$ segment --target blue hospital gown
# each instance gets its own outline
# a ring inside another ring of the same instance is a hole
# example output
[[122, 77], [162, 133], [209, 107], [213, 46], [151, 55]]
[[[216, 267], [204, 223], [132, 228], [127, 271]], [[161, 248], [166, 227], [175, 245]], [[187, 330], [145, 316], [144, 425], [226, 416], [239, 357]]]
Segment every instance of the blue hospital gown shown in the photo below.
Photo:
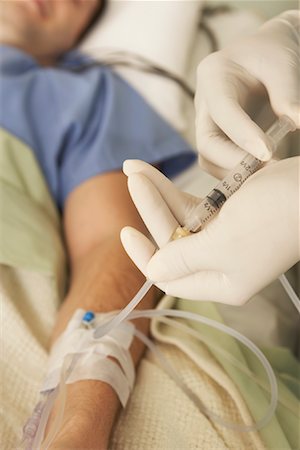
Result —
[[194, 161], [195, 153], [173, 128], [157, 114], [135, 90], [110, 69], [96, 64], [90, 67], [77, 71], [71, 69], [78, 68], [88, 61], [87, 57], [75, 52], [71, 52], [62, 58], [57, 67], [42, 67], [29, 55], [12, 47], [0, 45], [0, 126], [30, 147], [38, 161], [57, 205], [62, 208], [68, 195], [76, 186], [90, 178], [103, 173], [121, 169], [123, 160], [135, 158], [142, 159], [150, 163], [159, 163], [163, 172], [170, 177], [184, 169]]

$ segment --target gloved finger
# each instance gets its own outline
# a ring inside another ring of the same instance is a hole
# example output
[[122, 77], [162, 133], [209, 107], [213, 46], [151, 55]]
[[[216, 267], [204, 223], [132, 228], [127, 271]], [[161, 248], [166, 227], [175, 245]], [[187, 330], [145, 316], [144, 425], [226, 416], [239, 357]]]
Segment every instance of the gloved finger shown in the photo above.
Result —
[[212, 163], [206, 159], [200, 154], [199, 153], [198, 159], [198, 163], [200, 167], [203, 171], [207, 172], [216, 178], [220, 180], [224, 178], [228, 172], [229, 171]]
[[[157, 249], [153, 243], [145, 236], [137, 230], [131, 227], [124, 227], [121, 231], [120, 236], [122, 244], [126, 252], [130, 258], [133, 262], [144, 275], [147, 279], [147, 265], [149, 261]], [[156, 283], [156, 286], [164, 292], [165, 292], [165, 284], [161, 283]]]
[[[273, 146], [272, 148], [272, 143], [260, 128], [248, 115], [239, 104], [237, 100], [231, 99], [224, 97], [218, 109], [212, 104], [210, 111], [213, 119], [217, 124], [232, 140], [239, 147], [262, 161], [268, 161], [272, 156]], [[223, 142], [219, 140], [219, 145]]]
[[123, 162], [123, 173], [127, 176], [131, 175], [134, 173], [141, 173], [146, 174], [148, 168], [153, 166], [146, 162], [142, 160], [136, 159], [128, 159]]
[[[281, 62], [276, 64], [277, 70], [272, 72], [272, 76], [270, 76], [269, 68], [265, 67], [265, 70], [260, 69], [258, 76], [258, 78], [265, 87], [268, 93], [271, 105], [273, 110], [277, 116], [286, 115], [293, 121], [297, 128], [300, 128], [300, 88], [299, 84], [300, 74], [300, 70], [299, 66], [300, 60], [299, 48], [298, 51], [298, 58], [296, 58], [288, 52], [282, 53]], [[280, 57], [277, 53], [277, 59]]]
[[[300, 128], [300, 91], [299, 87], [300, 71], [300, 39], [299, 35], [300, 21], [300, 11], [286, 11], [275, 19], [268, 21], [262, 26], [257, 34], [257, 39], [262, 38], [262, 42], [266, 41], [265, 52], [268, 56], [263, 59], [254, 53], [255, 63], [251, 62], [251, 70], [255, 77], [260, 80], [267, 89], [272, 107], [277, 116], [286, 115]], [[276, 41], [277, 36], [280, 36], [280, 46]], [[245, 58], [245, 67], [249, 62], [249, 58]], [[269, 67], [277, 69], [271, 71]]]
[[123, 165], [123, 172], [128, 176], [137, 173], [142, 174], [148, 178], [157, 189], [173, 214], [179, 223], [183, 225], [187, 216], [195, 205], [199, 203], [199, 199], [193, 196], [180, 191], [174, 184], [158, 170], [146, 162], [139, 160], [126, 160]]
[[222, 131], [240, 148], [252, 154], [259, 159], [266, 161], [271, 157], [272, 143], [258, 125], [249, 117], [240, 104], [239, 95], [240, 92], [255, 90], [258, 82], [239, 65], [222, 57], [213, 55], [205, 58], [206, 62], [203, 69], [198, 72], [199, 76], [198, 82], [203, 83], [203, 87], [206, 91], [206, 102], [211, 118]]
[[[180, 279], [169, 282], [157, 283], [154, 284], [167, 294], [189, 299], [194, 300], [204, 300], [219, 301], [224, 300], [224, 286], [223, 277], [221, 273], [210, 271], [204, 271], [184, 277]], [[146, 238], [143, 234], [131, 227], [126, 227], [121, 230], [121, 240], [125, 250], [130, 258], [143, 274], [147, 277], [147, 264], [155, 252], [156, 248], [150, 240]]]
[[[156, 252], [149, 262], [147, 269], [148, 278], [156, 282], [169, 282], [203, 270], [218, 270], [222, 267], [216, 264], [216, 261], [220, 261], [219, 254], [220, 249], [216, 248], [212, 239], [206, 228], [201, 232], [170, 242], [165, 246]], [[210, 229], [215, 228], [212, 222], [209, 227]]]
[[149, 261], [155, 252], [156, 248], [154, 244], [145, 236], [137, 230], [131, 227], [127, 226], [122, 229], [120, 235], [121, 241], [124, 248], [126, 252], [130, 258], [142, 273], [147, 277], [147, 266]]
[[133, 174], [128, 177], [128, 186], [131, 197], [142, 218], [150, 233], [159, 247], [161, 247], [168, 242], [179, 224], [171, 212], [168, 206], [157, 189], [148, 178], [141, 174]]
[[246, 152], [241, 149], [225, 135], [223, 131], [216, 125], [209, 115], [207, 108], [204, 106], [197, 109], [196, 126], [196, 131], [197, 149], [202, 157], [203, 157], [215, 166], [227, 170], [231, 169], [242, 160], [246, 153]]
[[194, 273], [180, 279], [164, 283], [164, 292], [168, 295], [193, 300], [220, 302], [230, 304], [234, 304], [234, 300], [231, 299], [230, 295], [230, 291], [228, 288], [228, 281], [226, 275], [220, 272], [210, 271], [204, 271], [202, 272]]

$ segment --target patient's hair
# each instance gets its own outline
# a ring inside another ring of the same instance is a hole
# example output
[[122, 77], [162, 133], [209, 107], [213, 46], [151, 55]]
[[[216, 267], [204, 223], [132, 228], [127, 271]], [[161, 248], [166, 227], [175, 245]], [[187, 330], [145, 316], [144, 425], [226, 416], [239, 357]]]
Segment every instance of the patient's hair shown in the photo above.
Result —
[[92, 28], [98, 20], [104, 13], [108, 3], [108, 0], [101, 0], [98, 7], [87, 26], [83, 31], [79, 37], [77, 41], [76, 45], [81, 41], [82, 41]]

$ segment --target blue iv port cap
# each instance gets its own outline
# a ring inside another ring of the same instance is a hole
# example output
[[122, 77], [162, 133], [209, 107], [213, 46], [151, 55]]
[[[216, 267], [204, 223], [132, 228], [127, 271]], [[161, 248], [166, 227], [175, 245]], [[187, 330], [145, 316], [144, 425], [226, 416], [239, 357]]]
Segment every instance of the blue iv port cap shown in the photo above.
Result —
[[95, 314], [91, 311], [87, 311], [83, 317], [82, 321], [85, 322], [90, 322], [95, 318]]

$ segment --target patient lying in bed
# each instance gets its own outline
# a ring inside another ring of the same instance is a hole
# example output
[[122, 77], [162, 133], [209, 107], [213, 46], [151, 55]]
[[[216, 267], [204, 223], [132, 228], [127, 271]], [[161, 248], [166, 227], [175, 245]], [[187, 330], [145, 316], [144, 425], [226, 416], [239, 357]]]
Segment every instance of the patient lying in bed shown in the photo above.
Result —
[[[1, 23], [1, 80], [0, 137], [1, 161], [0, 217], [2, 236], [1, 251], [1, 288], [4, 292], [5, 330], [5, 379], [9, 387], [4, 394], [4, 405], [8, 405], [5, 420], [5, 437], [15, 435], [16, 423], [22, 424], [28, 413], [28, 403], [39, 390], [50, 332], [53, 328], [54, 311], [62, 297], [66, 297], [53, 332], [52, 343], [62, 333], [74, 310], [80, 307], [103, 312], [122, 308], [139, 288], [144, 280], [125, 255], [119, 242], [119, 230], [126, 224], [144, 230], [127, 193], [126, 182], [120, 170], [124, 158], [141, 158], [154, 163], [169, 175], [176, 173], [194, 158], [187, 144], [123, 81], [109, 70], [99, 67], [82, 68], [91, 61], [75, 52], [66, 53], [98, 10], [100, 1], [92, 0], [88, 2], [46, 2], [40, 5], [33, 2], [6, 2], [2, 8], [5, 23]], [[179, 446], [209, 448], [220, 446], [220, 436], [224, 439], [223, 448], [261, 448], [260, 437], [254, 434], [248, 436], [230, 435], [198, 415], [184, 396], [169, 383], [166, 376], [148, 358], [143, 361], [133, 400], [125, 412], [114, 435], [114, 448], [166, 448]], [[63, 427], [53, 446], [63, 448], [102, 448], [106, 446], [119, 405], [118, 398], [109, 386], [101, 382], [83, 381], [69, 386]], [[205, 354], [201, 374], [195, 368], [193, 381], [202, 399], [211, 391], [220, 411], [227, 413], [228, 398], [219, 394], [223, 388], [205, 374], [215, 365], [215, 374], [221, 371], [218, 361], [208, 357], [207, 350], [198, 347]], [[63, 217], [63, 229], [69, 257], [70, 276], [67, 294], [60, 294], [54, 285], [57, 280], [64, 284], [64, 250], [59, 236], [60, 218], [48, 192], [43, 176]], [[283, 448], [286, 433], [275, 424], [263, 436], [268, 448], [272, 448], [272, 440]], [[232, 422], [252, 421], [241, 395], [239, 408], [234, 402]], [[179, 350], [169, 349], [166, 343], [165, 351], [173, 355], [179, 371], [185, 372], [191, 361], [185, 361]], [[297, 423], [297, 418], [281, 404], [279, 414], [290, 426]], [[130, 350], [136, 364], [144, 348], [135, 341]], [[158, 294], [152, 291], [142, 305], [146, 308], [155, 304]], [[182, 300], [166, 299], [178, 308], [188, 308]], [[171, 335], [169, 341], [183, 349], [184, 341]], [[194, 423], [193, 432], [187, 431], [183, 415]], [[192, 306], [200, 311], [213, 307], [204, 303]], [[15, 447], [18, 442], [4, 439], [7, 448]], [[262, 415], [256, 397], [252, 401], [258, 409], [256, 419]], [[124, 429], [129, 431], [127, 447], [124, 442]], [[169, 342], [162, 326], [161, 340]], [[181, 408], [173, 408], [173, 398]], [[140, 328], [146, 330], [148, 324], [141, 323]], [[232, 379], [228, 376], [227, 385], [232, 385]], [[187, 345], [187, 355], [192, 347]]]
[[[67, 53], [77, 40], [99, 9], [100, 1], [92, 0], [88, 2], [5, 2], [1, 22], [1, 99], [0, 126], [5, 132], [3, 141], [7, 154], [23, 161], [21, 152], [31, 152], [39, 164], [56, 205], [62, 212], [65, 240], [69, 259], [70, 275], [69, 286], [52, 335], [52, 344], [63, 331], [76, 308], [101, 312], [122, 308], [142, 284], [143, 278], [124, 253], [119, 238], [121, 227], [129, 224], [143, 231], [144, 227], [127, 193], [125, 176], [121, 173], [123, 159], [138, 157], [157, 164], [169, 175], [175, 174], [194, 160], [194, 154], [185, 141], [163, 120], [157, 115], [135, 91], [110, 70], [99, 66], [89, 67], [89, 60], [77, 53]], [[119, 406], [118, 398], [110, 386], [102, 382], [82, 381], [69, 386], [63, 427], [53, 446], [73, 448], [105, 447]], [[134, 341], [131, 350], [133, 361], [137, 363], [143, 351], [142, 346]], [[29, 251], [37, 254], [35, 258], [37, 269], [43, 271], [43, 267], [39, 267], [40, 255], [45, 249], [29, 247]], [[144, 301], [143, 307], [153, 305], [158, 295], [152, 290]], [[10, 231], [11, 238], [20, 232], [20, 224], [15, 224]], [[8, 265], [12, 264], [3, 248], [1, 261]], [[30, 197], [35, 190], [35, 186], [29, 186]], [[22, 248], [14, 248], [14, 252], [24, 253]], [[148, 325], [142, 322], [139, 326], [145, 330]]]

